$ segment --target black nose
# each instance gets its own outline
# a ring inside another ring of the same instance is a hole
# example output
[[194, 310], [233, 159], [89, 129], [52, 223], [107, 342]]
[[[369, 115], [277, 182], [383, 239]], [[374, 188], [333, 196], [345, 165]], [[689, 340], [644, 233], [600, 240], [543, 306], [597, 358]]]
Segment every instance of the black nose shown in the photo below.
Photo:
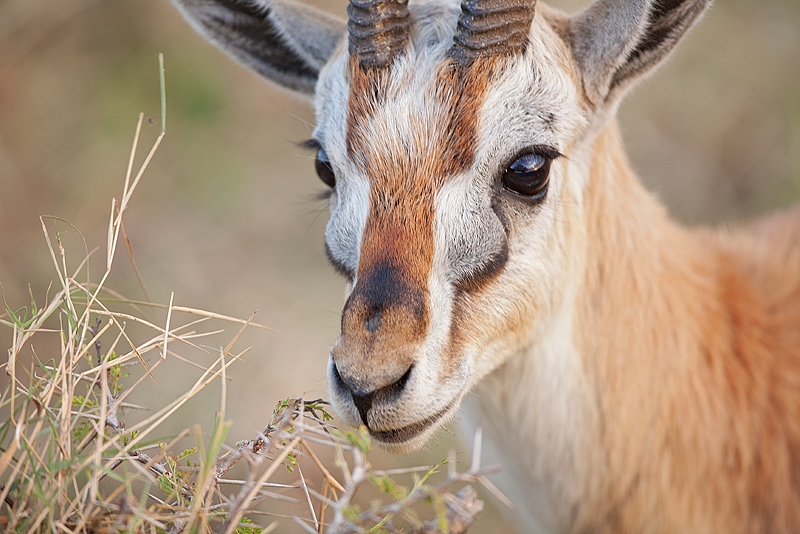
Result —
[[364, 425], [369, 426], [367, 416], [368, 413], [371, 408], [376, 397], [382, 402], [390, 402], [400, 396], [404, 390], [412, 374], [413, 365], [406, 370], [399, 378], [388, 385], [371, 390], [365, 391], [364, 388], [359, 386], [353, 378], [341, 374], [337, 365], [334, 362], [333, 369], [334, 380], [338, 389], [346, 392], [350, 395]]

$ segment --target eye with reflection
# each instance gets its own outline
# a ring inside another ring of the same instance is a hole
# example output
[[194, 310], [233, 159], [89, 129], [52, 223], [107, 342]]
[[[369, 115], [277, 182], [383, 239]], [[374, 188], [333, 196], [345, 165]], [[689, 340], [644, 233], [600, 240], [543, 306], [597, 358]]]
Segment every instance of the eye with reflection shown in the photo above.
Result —
[[321, 181], [331, 188], [334, 188], [336, 184], [336, 178], [328, 156], [322, 148], [318, 148], [315, 163], [315, 169]]
[[552, 161], [561, 154], [552, 149], [537, 147], [517, 157], [504, 171], [501, 180], [502, 185], [505, 189], [525, 197], [536, 200], [543, 198], [548, 190], [550, 168]]

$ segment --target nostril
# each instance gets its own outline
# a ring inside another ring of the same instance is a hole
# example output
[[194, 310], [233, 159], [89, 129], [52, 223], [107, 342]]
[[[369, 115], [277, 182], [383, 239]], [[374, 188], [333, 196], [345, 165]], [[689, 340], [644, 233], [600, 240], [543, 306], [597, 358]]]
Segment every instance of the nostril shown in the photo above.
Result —
[[376, 392], [374, 392], [364, 395], [358, 395], [354, 393], [352, 394], [352, 398], [355, 405], [358, 411], [362, 421], [364, 425], [369, 426], [367, 415], [372, 406], [373, 400]]
[[338, 387], [354, 397], [359, 396], [364, 396], [371, 391], [358, 387], [357, 383], [349, 376], [343, 376], [340, 372], [338, 365], [334, 362], [333, 369], [333, 377]]
[[349, 381], [345, 380], [340, 373], [338, 367], [334, 362], [333, 369], [333, 375], [338, 387], [347, 391], [350, 395], [363, 423], [368, 426], [367, 415], [372, 406], [375, 390], [369, 393], [363, 394]]
[[335, 381], [337, 386], [344, 389], [349, 389], [345, 383], [338, 369], [338, 367], [334, 361], [332, 368], [333, 373], [333, 377]]
[[414, 365], [410, 366], [399, 379], [385, 386], [380, 386], [370, 391], [362, 387], [357, 387], [354, 382], [341, 374], [337, 365], [334, 362], [333, 369], [333, 378], [339, 388], [349, 393], [363, 423], [368, 426], [368, 413], [372, 408], [377, 395], [379, 402], [391, 402], [401, 396], [408, 383], [411, 378]]
[[383, 389], [390, 390], [394, 395], [398, 395], [402, 393], [411, 377], [412, 371], [414, 367], [412, 364], [408, 369], [400, 378], [399, 380]]
[[352, 396], [357, 396], [362, 393], [355, 385], [352, 380], [349, 380], [342, 376], [337, 365], [334, 362], [333, 369], [333, 378], [338, 389], [342, 390], [348, 394]]

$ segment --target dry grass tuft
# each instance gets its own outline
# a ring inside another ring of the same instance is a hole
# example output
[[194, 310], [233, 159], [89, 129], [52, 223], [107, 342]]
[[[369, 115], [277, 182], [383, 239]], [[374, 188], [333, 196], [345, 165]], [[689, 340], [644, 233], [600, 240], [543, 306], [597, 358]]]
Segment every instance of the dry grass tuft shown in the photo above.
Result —
[[[468, 471], [457, 473], [454, 456], [434, 466], [388, 471], [373, 470], [367, 459], [371, 446], [366, 430], [342, 433], [333, 426], [324, 400], [288, 399], [279, 403], [265, 429], [251, 440], [231, 447], [224, 442], [233, 423], [226, 420], [227, 368], [249, 351], [233, 349], [247, 327], [265, 328], [252, 322], [181, 306], [133, 302], [106, 287], [120, 238], [127, 242], [122, 221], [132, 195], [165, 134], [163, 109], [161, 133], [135, 175], [133, 169], [143, 118], [139, 117], [121, 201], [113, 200], [108, 230], [106, 268], [99, 282], [92, 283], [88, 274], [90, 252], [74, 271], [68, 271], [67, 252], [55, 223], [69, 224], [55, 218], [41, 218], [45, 239], [57, 276], [55, 293], [39, 306], [31, 295], [31, 308], [7, 309], [0, 323], [14, 332], [4, 369], [9, 379], [0, 401], [0, 528], [17, 532], [269, 532], [278, 528], [278, 521], [311, 532], [466, 532], [483, 506], [468, 482], [479, 482], [491, 488], [480, 465], [480, 435]], [[199, 374], [193, 383], [163, 407], [140, 406], [130, 402], [132, 393], [148, 382], [156, 382], [166, 360]], [[174, 420], [178, 410], [215, 381], [222, 385], [222, 396], [213, 427], [205, 432], [195, 425], [165, 437], [165, 422]], [[203, 343], [224, 331], [233, 328], [227, 344], [214, 351]], [[148, 308], [166, 309], [164, 327], [144, 317]], [[201, 365], [184, 354], [186, 350], [211, 354], [213, 363]], [[355, 500], [356, 492], [367, 485], [378, 497], [366, 503]], [[276, 481], [288, 473], [297, 480], [289, 484]], [[289, 502], [301, 512], [280, 513]], [[143, 286], [128, 243], [128, 248], [135, 274]], [[333, 458], [334, 466], [326, 466], [319, 458]], [[165, 99], [162, 62], [162, 107]], [[317, 485], [304, 474], [313, 472]], [[56, 335], [57, 345], [47, 344]]]

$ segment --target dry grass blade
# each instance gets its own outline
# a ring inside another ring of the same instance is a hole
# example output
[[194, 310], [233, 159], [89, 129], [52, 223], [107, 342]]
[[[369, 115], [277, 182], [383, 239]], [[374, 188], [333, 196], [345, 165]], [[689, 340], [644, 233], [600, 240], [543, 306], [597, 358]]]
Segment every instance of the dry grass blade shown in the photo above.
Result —
[[[226, 420], [228, 368], [251, 349], [233, 350], [246, 328], [270, 329], [253, 322], [255, 311], [246, 320], [175, 304], [172, 293], [167, 304], [133, 302], [107, 286], [120, 237], [129, 242], [122, 221], [133, 194], [165, 134], [163, 111], [161, 132], [136, 173], [133, 168], [144, 116], [139, 115], [121, 199], [112, 201], [107, 236], [106, 268], [97, 284], [89, 277], [89, 250], [84, 242], [85, 257], [71, 273], [67, 267], [72, 261], [57, 229], [63, 219], [42, 216], [41, 223], [58, 286], [40, 309], [33, 300], [30, 316], [8, 311], [0, 326], [11, 329], [12, 339], [5, 370], [10, 379], [0, 399], [0, 523], [7, 531], [42, 532], [268, 532], [279, 528], [271, 518], [262, 530], [253, 518], [282, 517], [310, 532], [394, 532], [427, 526], [445, 533], [447, 525], [472, 524], [468, 511], [479, 510], [477, 497], [449, 491], [456, 485], [480, 479], [484, 473], [476, 459], [468, 472], [460, 474], [453, 470], [438, 484], [432, 484], [440, 466], [385, 472], [373, 470], [366, 456], [372, 447], [365, 429], [345, 433], [333, 428], [325, 400], [287, 399], [278, 403], [268, 424], [252, 440], [230, 448], [224, 443], [232, 424]], [[180, 409], [217, 381], [221, 384], [221, 397], [214, 425], [208, 434], [194, 424], [169, 438], [163, 430]], [[194, 378], [169, 400], [143, 414], [140, 399], [130, 399], [146, 386], [156, 387], [156, 378], [175, 365]], [[353, 496], [365, 484], [386, 498], [363, 512]], [[333, 455], [344, 484], [322, 460]], [[148, 295], [128, 242], [129, 255], [141, 288]], [[199, 344], [198, 339], [219, 341], [216, 353]], [[146, 307], [161, 318], [143, 319], [140, 307]], [[420, 524], [420, 510], [434, 519]], [[410, 487], [403, 486], [395, 477], [410, 478]], [[163, 61], [160, 57], [163, 103]], [[237, 491], [228, 497], [223, 489]]]

